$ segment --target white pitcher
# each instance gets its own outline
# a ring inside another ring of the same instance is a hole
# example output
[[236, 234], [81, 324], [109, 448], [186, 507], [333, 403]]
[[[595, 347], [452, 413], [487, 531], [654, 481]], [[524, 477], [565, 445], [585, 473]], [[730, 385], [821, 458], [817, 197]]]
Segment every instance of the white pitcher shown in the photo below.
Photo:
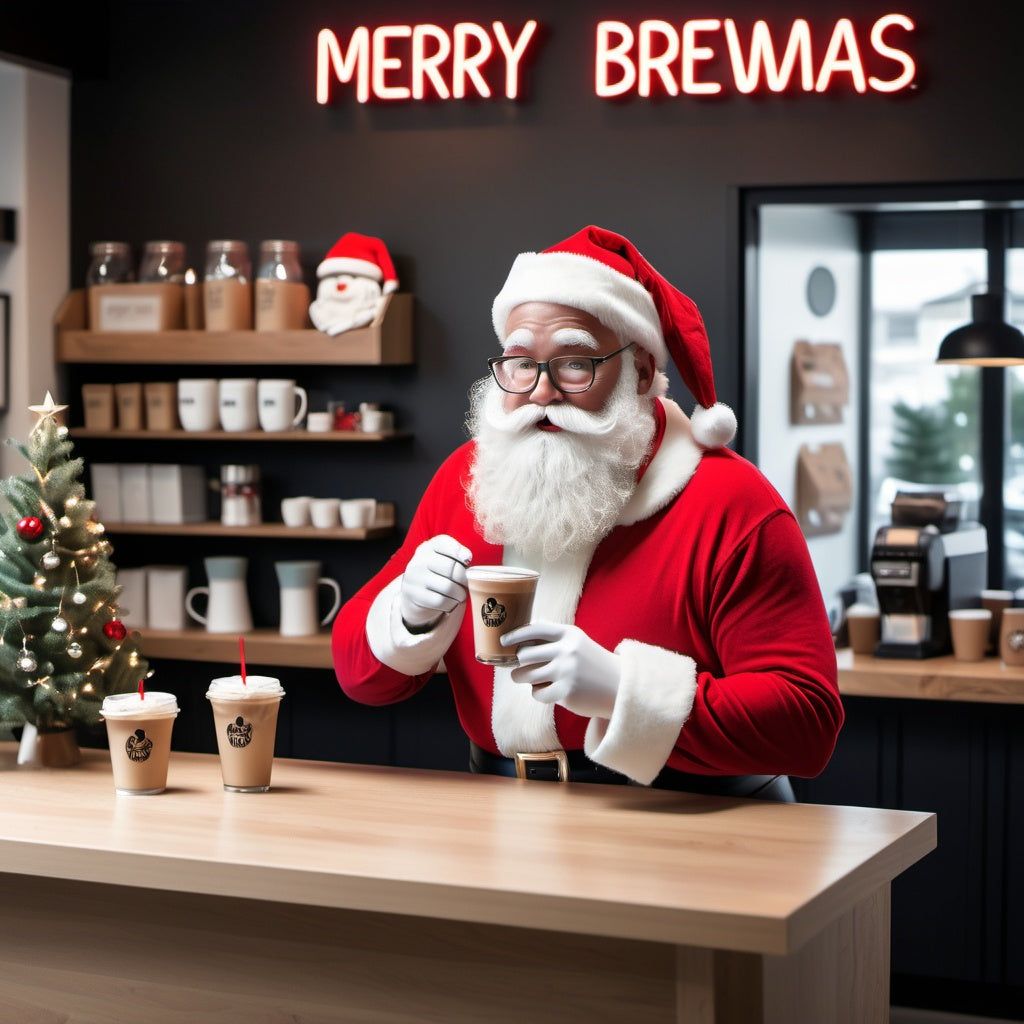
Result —
[[[305, 636], [315, 634], [321, 626], [325, 625], [336, 615], [341, 603], [341, 588], [337, 581], [320, 575], [322, 567], [320, 561], [281, 561], [274, 564], [280, 586], [280, 635], [285, 636]], [[318, 591], [320, 586], [326, 586], [334, 592], [330, 611], [321, 619], [318, 612]]]
[[[247, 558], [231, 556], [205, 557], [204, 564], [210, 585], [191, 588], [185, 596], [185, 607], [190, 617], [204, 625], [207, 631], [213, 633], [244, 633], [252, 630], [253, 624], [249, 600], [246, 588]], [[209, 596], [205, 616], [196, 611], [193, 605], [194, 598], [202, 594]]]

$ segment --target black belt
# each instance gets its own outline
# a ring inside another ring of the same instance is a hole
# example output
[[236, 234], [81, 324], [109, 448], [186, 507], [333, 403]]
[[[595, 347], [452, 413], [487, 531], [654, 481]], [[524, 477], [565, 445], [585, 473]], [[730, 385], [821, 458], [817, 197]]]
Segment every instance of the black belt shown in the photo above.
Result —
[[[628, 777], [593, 762], [580, 750], [519, 753], [511, 758], [493, 754], [470, 742], [470, 772], [521, 778], [529, 780], [596, 783], [622, 785], [636, 785]], [[651, 784], [651, 788], [666, 789], [716, 795], [734, 796], [790, 802], [795, 800], [788, 777], [777, 775], [709, 776], [688, 773], [665, 767]]]

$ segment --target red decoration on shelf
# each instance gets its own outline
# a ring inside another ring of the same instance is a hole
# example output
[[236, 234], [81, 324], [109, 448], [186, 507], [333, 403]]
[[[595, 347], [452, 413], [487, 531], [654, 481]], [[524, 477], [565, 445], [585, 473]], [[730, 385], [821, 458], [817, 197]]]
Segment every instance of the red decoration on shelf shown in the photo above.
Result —
[[44, 524], [37, 516], [25, 516], [17, 524], [16, 529], [18, 534], [22, 539], [32, 542], [40, 538], [44, 530]]
[[115, 619], [103, 625], [103, 632], [108, 639], [119, 641], [123, 640], [127, 634], [127, 629], [122, 621]]

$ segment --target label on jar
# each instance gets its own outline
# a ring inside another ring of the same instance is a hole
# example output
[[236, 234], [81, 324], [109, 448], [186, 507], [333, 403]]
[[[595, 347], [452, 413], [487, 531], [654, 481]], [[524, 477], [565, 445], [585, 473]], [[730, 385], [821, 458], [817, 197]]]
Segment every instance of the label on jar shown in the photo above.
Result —
[[160, 296], [128, 295], [122, 293], [115, 295], [98, 295], [97, 329], [104, 331], [126, 332], [141, 331], [157, 331], [161, 329], [161, 320], [162, 306]]
[[205, 327], [207, 331], [248, 330], [252, 329], [252, 289], [250, 284], [233, 279], [215, 279], [205, 281], [203, 286]]
[[308, 326], [308, 311], [310, 296], [308, 287], [303, 282], [291, 282], [267, 279], [256, 279], [255, 326], [256, 331], [270, 331], [299, 330]]

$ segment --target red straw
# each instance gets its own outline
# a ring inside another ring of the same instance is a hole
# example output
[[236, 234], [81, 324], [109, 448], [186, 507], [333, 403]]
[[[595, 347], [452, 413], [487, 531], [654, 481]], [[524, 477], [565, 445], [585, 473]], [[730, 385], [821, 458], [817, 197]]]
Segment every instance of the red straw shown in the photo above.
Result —
[[138, 692], [141, 700], [145, 700], [145, 694], [144, 679], [140, 679], [138, 686]]
[[244, 638], [239, 636], [240, 664], [241, 662], [241, 677], [244, 685], [247, 685], [246, 680], [246, 665], [245, 661]]

